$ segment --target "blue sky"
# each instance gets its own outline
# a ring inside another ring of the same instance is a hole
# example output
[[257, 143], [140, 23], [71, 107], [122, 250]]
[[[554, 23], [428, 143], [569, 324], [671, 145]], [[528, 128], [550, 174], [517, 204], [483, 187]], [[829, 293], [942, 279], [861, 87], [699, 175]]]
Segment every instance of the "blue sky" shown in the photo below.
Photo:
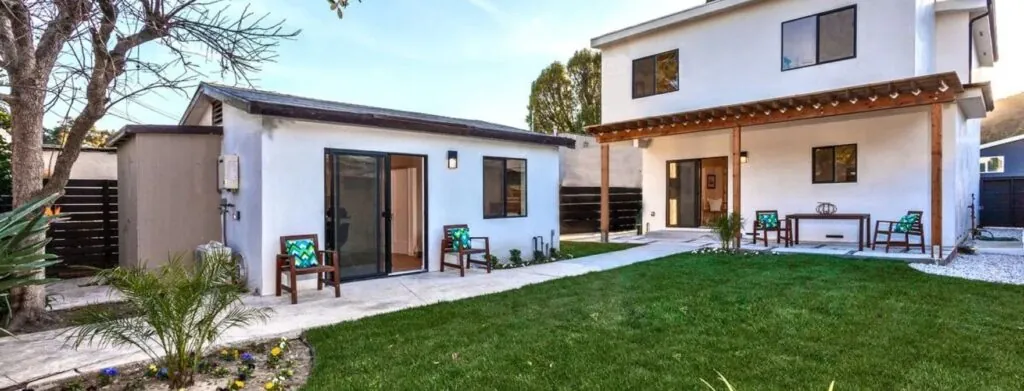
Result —
[[[525, 110], [531, 81], [552, 61], [565, 61], [575, 50], [589, 46], [589, 38], [705, 2], [702, 0], [364, 0], [349, 7], [343, 20], [338, 20], [328, 9], [326, 0], [252, 0], [252, 9], [258, 12], [271, 12], [271, 18], [285, 18], [287, 27], [303, 30], [296, 39], [282, 42], [277, 62], [265, 64], [254, 83], [257, 88], [304, 96], [450, 116], [478, 119], [525, 128]], [[1019, 46], [1021, 28], [1009, 23], [1011, 18], [1021, 19], [1023, 6], [1019, 0], [1000, 1], [1001, 62], [993, 74], [997, 97], [1024, 89], [1019, 77], [1003, 69], [1024, 69]], [[141, 123], [176, 123], [189, 98], [164, 91], [141, 98], [143, 105], [130, 103], [115, 108], [114, 113]], [[118, 129], [128, 121], [110, 114], [98, 123], [100, 129]], [[215, 73], [204, 79], [219, 82]], [[52, 125], [57, 116], [50, 116], [46, 125]], [[247, 1], [237, 1], [238, 8]]]

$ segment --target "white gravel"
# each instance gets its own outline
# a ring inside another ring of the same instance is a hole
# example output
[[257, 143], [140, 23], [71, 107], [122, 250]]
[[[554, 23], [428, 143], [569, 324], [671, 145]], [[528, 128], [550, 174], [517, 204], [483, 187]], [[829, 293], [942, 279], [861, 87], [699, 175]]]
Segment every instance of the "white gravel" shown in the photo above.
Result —
[[942, 266], [930, 264], [910, 264], [911, 267], [925, 273], [992, 282], [1020, 285], [1024, 285], [1024, 255], [1017, 255], [985, 253], [973, 255], [958, 255], [948, 266]]

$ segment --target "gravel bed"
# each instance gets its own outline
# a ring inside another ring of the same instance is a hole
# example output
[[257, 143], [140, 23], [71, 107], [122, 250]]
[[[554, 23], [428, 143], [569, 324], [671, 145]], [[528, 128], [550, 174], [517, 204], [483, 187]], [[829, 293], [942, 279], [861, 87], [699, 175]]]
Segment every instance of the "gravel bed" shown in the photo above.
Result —
[[1024, 285], [1024, 256], [1020, 255], [996, 254], [978, 254], [974, 255], [958, 255], [948, 266], [941, 266], [930, 264], [910, 264], [911, 267], [925, 273], [992, 282], [1020, 285]]

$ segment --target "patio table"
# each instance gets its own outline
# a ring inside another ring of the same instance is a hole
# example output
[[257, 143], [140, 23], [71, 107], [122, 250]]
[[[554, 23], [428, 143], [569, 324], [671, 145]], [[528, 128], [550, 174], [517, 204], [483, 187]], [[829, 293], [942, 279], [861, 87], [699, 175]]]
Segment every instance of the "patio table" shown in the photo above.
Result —
[[864, 251], [865, 243], [870, 240], [870, 225], [871, 219], [870, 214], [862, 213], [837, 213], [828, 215], [813, 213], [799, 213], [795, 214], [790, 214], [786, 215], [787, 224], [793, 224], [794, 233], [793, 244], [799, 244], [800, 232], [799, 228], [800, 220], [858, 220], [858, 251]]

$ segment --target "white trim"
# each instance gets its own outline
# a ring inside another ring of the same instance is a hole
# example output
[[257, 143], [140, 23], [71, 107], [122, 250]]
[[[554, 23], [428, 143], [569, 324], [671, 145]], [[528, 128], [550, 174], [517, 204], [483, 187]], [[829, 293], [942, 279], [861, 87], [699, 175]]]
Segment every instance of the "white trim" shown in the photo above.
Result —
[[597, 49], [633, 37], [694, 20], [724, 12], [740, 6], [756, 2], [762, 0], [719, 0], [703, 4], [674, 13], [611, 32], [591, 39], [591, 47]]
[[1015, 136], [987, 143], [980, 146], [981, 149], [984, 149], [996, 146], [1014, 142], [1024, 140], [1024, 134]]
[[988, 5], [986, 0], [945, 0], [943, 1], [938, 1], [935, 6], [935, 13], [960, 12], [984, 12], [988, 10]]

